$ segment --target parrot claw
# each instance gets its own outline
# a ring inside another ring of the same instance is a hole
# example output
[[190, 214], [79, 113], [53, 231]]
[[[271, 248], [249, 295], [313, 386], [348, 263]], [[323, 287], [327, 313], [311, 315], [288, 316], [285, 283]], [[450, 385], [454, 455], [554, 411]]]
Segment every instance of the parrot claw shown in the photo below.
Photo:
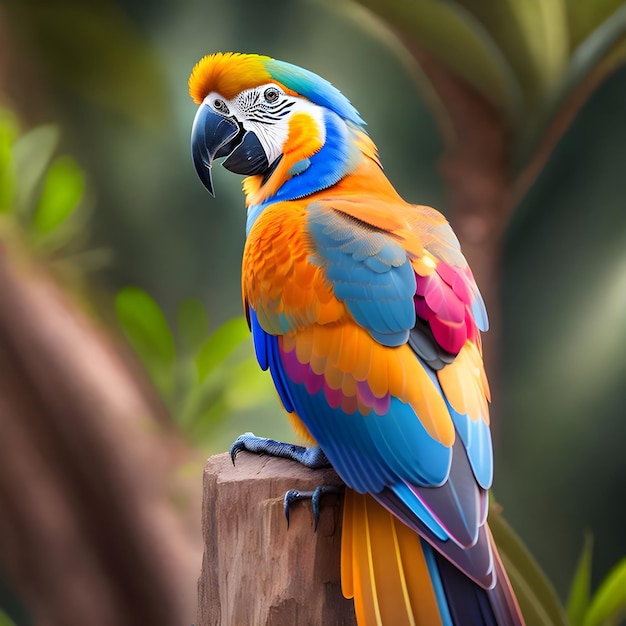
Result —
[[[306, 447], [284, 442], [279, 442], [272, 439], [257, 437], [250, 431], [239, 436], [232, 445], [229, 453], [234, 466], [238, 454], [243, 450], [257, 454], [264, 454], [296, 461], [311, 469], [322, 469], [330, 466], [328, 459], [319, 446]], [[318, 527], [320, 511], [320, 501], [322, 496], [328, 493], [339, 493], [341, 488], [330, 485], [322, 485], [311, 491], [300, 491], [296, 489], [292, 489], [286, 492], [284, 498], [284, 511], [288, 527], [290, 518], [290, 508], [293, 503], [305, 499], [311, 499], [314, 522], [314, 531]]]
[[279, 442], [272, 439], [257, 437], [250, 431], [239, 436], [232, 445], [229, 453], [234, 466], [238, 453], [244, 450], [252, 453], [261, 454], [294, 460], [311, 469], [318, 469], [331, 466], [326, 456], [319, 446], [306, 447], [284, 442]]
[[306, 499], [311, 499], [312, 509], [314, 521], [314, 532], [316, 532], [318, 527], [320, 512], [320, 501], [322, 496], [329, 493], [334, 493], [336, 494], [341, 492], [341, 488], [331, 485], [320, 485], [312, 491], [300, 491], [296, 489], [292, 489], [286, 492], [284, 496], [284, 511], [288, 528], [290, 521], [290, 511], [291, 505], [295, 502]]

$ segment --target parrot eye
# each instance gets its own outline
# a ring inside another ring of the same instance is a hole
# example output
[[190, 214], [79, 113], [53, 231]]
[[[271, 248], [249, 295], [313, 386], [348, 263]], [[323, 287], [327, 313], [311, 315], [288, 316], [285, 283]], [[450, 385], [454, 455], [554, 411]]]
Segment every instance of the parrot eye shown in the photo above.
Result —
[[213, 101], [213, 106], [217, 112], [224, 114], [229, 114], [229, 110], [225, 102], [221, 99], [218, 98]]
[[264, 93], [264, 97], [265, 101], [269, 103], [273, 103], [277, 101], [279, 97], [280, 93], [278, 89], [274, 87], [269, 87], [271, 88], [266, 89]]

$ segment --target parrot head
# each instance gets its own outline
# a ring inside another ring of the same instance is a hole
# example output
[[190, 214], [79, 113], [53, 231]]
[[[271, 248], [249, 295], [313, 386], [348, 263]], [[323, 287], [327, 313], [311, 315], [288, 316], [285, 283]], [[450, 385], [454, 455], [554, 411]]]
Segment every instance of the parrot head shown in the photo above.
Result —
[[287, 172], [296, 172], [308, 166], [308, 159], [324, 146], [327, 133], [326, 116], [329, 111], [355, 126], [361, 127], [365, 124], [348, 99], [327, 81], [311, 72], [285, 62], [254, 54], [217, 53], [202, 58], [195, 66], [189, 79], [190, 95], [199, 106], [193, 123], [191, 139], [193, 160], [197, 174], [207, 190], [214, 196], [211, 168], [215, 159], [224, 157], [223, 166], [233, 172], [250, 176], [260, 175], [265, 181], [279, 165]]

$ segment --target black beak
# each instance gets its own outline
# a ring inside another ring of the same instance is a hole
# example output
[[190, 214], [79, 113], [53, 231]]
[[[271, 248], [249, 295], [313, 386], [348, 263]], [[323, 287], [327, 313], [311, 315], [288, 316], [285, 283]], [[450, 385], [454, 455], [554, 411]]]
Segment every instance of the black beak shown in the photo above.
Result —
[[244, 130], [233, 118], [225, 117], [215, 112], [205, 104], [201, 104], [197, 112], [192, 126], [191, 139], [192, 157], [196, 171], [202, 183], [212, 196], [215, 196], [211, 175], [211, 167], [215, 158], [228, 157], [223, 164], [228, 170], [241, 174], [250, 175], [263, 173], [268, 170], [269, 164], [264, 150], [254, 132]]
[[[196, 171], [202, 183], [214, 198], [214, 193], [211, 175], [211, 169], [213, 161], [217, 156], [225, 156], [233, 150], [234, 146], [229, 146], [241, 130], [235, 121], [213, 112], [207, 105], [201, 104], [197, 112], [192, 126], [191, 139], [192, 157]], [[227, 152], [224, 148], [230, 148]], [[222, 155], [217, 154], [222, 151]]]

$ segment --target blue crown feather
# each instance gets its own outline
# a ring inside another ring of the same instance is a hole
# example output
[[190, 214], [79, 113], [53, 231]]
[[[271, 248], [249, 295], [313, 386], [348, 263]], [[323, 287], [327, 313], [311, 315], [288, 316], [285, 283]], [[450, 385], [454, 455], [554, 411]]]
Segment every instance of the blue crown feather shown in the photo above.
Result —
[[357, 111], [346, 97], [328, 81], [309, 71], [292, 64], [274, 59], [265, 61], [265, 66], [272, 77], [290, 89], [302, 95], [314, 103], [332, 110], [343, 118], [361, 126], [366, 124]]

